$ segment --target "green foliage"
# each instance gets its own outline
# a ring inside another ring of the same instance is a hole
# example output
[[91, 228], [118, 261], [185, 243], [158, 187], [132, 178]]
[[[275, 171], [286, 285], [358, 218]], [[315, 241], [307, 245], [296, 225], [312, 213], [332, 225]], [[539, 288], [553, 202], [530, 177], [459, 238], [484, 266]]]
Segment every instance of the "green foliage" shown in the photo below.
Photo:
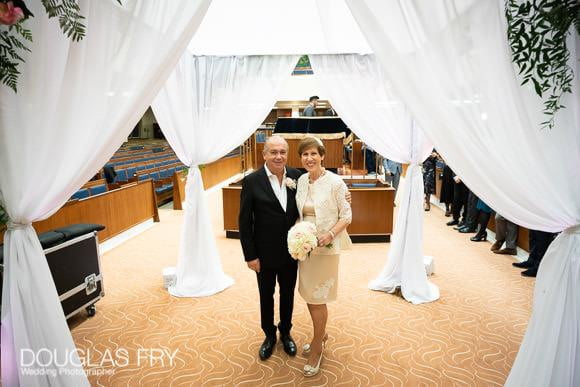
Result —
[[17, 82], [20, 72], [18, 69], [19, 62], [25, 62], [21, 55], [25, 51], [30, 51], [25, 45], [25, 41], [32, 41], [32, 34], [19, 23], [9, 27], [5, 30], [0, 30], [0, 82], [5, 85], [11, 88], [16, 92], [17, 90]]
[[80, 41], [85, 35], [86, 29], [85, 25], [81, 22], [84, 18], [80, 13], [80, 8], [76, 0], [42, 0], [42, 3], [49, 17], [50, 18], [57, 17], [61, 29], [65, 35], [73, 41]]
[[1, 226], [7, 223], [8, 221], [9, 220], [7, 215], [6, 212], [2, 206], [1, 204], [0, 206], [0, 226]]
[[[18, 68], [19, 64], [24, 62], [22, 55], [24, 51], [30, 51], [26, 46], [26, 41], [32, 42], [32, 36], [31, 31], [23, 27], [24, 21], [33, 16], [25, 7], [25, 18], [21, 20], [16, 24], [8, 27], [3, 25], [0, 30], [0, 82], [14, 90], [16, 93], [18, 79], [20, 72]], [[81, 15], [79, 6], [77, 0], [41, 0], [42, 3], [49, 18], [57, 18], [60, 27], [64, 34], [74, 42], [82, 40], [86, 32], [86, 28], [82, 21], [86, 18]], [[115, 0], [121, 5], [121, 0]], [[6, 0], [0, 0], [0, 2], [6, 2]]]
[[517, 66], [522, 77], [522, 84], [531, 83], [535, 91], [544, 101], [544, 108], [543, 113], [547, 116], [546, 121], [541, 123], [543, 127], [553, 128], [556, 113], [565, 106], [560, 103], [563, 94], [570, 93], [574, 72], [568, 64], [570, 53], [566, 45], [566, 39], [573, 27], [580, 35], [580, 2], [576, 0], [506, 0], [505, 14], [508, 22], [508, 28], [507, 33], [512, 52], [512, 60]]

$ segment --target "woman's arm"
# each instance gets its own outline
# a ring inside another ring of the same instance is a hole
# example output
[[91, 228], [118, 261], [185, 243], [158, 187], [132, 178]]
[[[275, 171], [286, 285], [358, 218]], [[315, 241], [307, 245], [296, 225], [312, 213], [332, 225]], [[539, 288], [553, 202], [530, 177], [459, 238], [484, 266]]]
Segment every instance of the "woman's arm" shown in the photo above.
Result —
[[340, 180], [333, 184], [332, 193], [338, 206], [339, 218], [338, 220], [330, 230], [319, 237], [319, 246], [325, 246], [331, 243], [338, 234], [345, 230], [352, 220], [352, 213], [350, 204], [346, 199], [346, 193], [348, 192], [348, 188], [341, 178]]

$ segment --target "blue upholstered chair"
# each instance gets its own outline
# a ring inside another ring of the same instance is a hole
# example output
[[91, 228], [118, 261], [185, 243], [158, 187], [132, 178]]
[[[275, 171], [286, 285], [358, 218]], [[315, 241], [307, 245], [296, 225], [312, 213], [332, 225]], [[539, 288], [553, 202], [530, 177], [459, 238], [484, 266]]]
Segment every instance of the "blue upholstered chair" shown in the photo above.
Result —
[[90, 196], [89, 190], [85, 188], [86, 189], [81, 189], [74, 193], [71, 197], [71, 199], [82, 199], [86, 198]]
[[127, 170], [125, 169], [120, 169], [122, 170], [117, 170], [117, 175], [114, 182], [118, 183], [121, 182], [127, 182], [128, 180]]
[[103, 184], [103, 185], [96, 186], [92, 187], [89, 188], [91, 195], [92, 196], [107, 192], [107, 186]]

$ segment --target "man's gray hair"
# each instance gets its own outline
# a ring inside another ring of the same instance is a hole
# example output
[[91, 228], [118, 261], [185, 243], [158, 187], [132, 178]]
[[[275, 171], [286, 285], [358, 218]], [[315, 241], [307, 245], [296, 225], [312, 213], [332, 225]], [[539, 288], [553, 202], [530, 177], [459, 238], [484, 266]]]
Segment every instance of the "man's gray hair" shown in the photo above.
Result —
[[268, 137], [264, 145], [263, 153], [265, 154], [269, 149], [270, 144], [275, 143], [283, 143], [288, 151], [289, 147], [289, 146], [287, 142], [282, 136], [277, 135], [273, 135], [269, 137]]

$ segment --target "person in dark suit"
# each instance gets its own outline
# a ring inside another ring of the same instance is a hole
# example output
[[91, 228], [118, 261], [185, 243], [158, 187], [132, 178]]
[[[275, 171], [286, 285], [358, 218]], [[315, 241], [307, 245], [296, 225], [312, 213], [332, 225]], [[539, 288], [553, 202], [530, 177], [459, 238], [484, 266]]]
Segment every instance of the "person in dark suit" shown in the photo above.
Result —
[[[455, 183], [454, 190], [454, 197], [452, 205], [452, 214], [453, 218], [451, 221], [447, 222], [447, 226], [454, 226], [456, 225], [463, 226], [465, 222], [466, 216], [466, 210], [468, 195], [468, 189], [459, 177], [453, 172], [453, 179]], [[460, 221], [462, 211], [463, 209], [463, 220]]]
[[529, 247], [530, 251], [527, 261], [511, 263], [514, 267], [526, 269], [521, 274], [522, 276], [529, 277], [536, 277], [538, 269], [542, 259], [553, 240], [557, 237], [557, 233], [553, 233], [529, 229]]
[[329, 107], [325, 112], [325, 116], [338, 116], [338, 115], [335, 110], [331, 107]]
[[[249, 268], [256, 272], [260, 298], [261, 327], [266, 337], [259, 350], [259, 359], [266, 360], [271, 356], [277, 340], [276, 333], [278, 328], [285, 352], [294, 357], [297, 351], [296, 345], [290, 334], [291, 329], [295, 287], [297, 278], [297, 263], [289, 254], [287, 244], [287, 233], [299, 217], [295, 199], [297, 178], [302, 174], [298, 169], [286, 167], [288, 148], [286, 141], [281, 136], [272, 136], [265, 143], [263, 154], [265, 165], [244, 178], [242, 187], [239, 220], [240, 239], [245, 259]], [[277, 328], [274, 324], [274, 296], [276, 281], [278, 281], [280, 297], [280, 322]]]

